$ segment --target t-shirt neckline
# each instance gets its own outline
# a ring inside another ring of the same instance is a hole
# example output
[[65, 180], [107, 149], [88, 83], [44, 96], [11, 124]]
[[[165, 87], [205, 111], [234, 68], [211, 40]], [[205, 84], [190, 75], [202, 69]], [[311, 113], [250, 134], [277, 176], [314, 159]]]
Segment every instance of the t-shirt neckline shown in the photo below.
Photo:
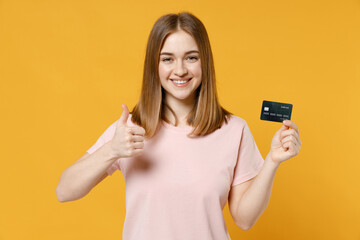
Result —
[[188, 133], [190, 133], [193, 129], [193, 127], [192, 126], [180, 127], [175, 126], [166, 122], [167, 121], [161, 120], [162, 124], [165, 128], [170, 129], [177, 132]]

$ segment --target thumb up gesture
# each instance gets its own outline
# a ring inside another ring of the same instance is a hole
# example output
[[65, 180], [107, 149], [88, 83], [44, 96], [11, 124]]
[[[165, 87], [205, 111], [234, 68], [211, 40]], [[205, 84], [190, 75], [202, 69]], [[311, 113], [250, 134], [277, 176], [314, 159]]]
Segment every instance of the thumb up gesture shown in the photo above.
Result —
[[115, 133], [111, 141], [111, 147], [114, 151], [115, 155], [121, 158], [132, 157], [141, 154], [143, 151], [144, 145], [144, 141], [145, 129], [139, 126], [127, 126], [127, 122], [129, 115], [129, 111], [126, 105], [122, 104], [123, 111], [121, 116], [116, 125]]

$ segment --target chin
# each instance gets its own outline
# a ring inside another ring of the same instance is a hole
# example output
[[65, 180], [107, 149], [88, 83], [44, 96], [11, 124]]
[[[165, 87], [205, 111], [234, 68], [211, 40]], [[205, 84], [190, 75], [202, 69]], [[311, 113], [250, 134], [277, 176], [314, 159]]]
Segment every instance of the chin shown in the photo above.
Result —
[[193, 94], [185, 94], [171, 93], [172, 97], [178, 100], [185, 100], [189, 99], [192, 95]]

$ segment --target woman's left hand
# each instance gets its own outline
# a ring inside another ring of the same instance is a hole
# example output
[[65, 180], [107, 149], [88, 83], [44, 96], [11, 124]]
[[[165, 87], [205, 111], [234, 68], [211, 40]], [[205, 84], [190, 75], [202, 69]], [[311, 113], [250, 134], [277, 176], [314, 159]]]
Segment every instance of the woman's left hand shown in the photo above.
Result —
[[290, 120], [286, 120], [281, 127], [275, 134], [272, 140], [271, 145], [271, 149], [270, 154], [272, 161], [278, 164], [295, 156], [299, 153], [301, 145], [302, 144], [299, 135], [299, 131], [298, 127], [295, 123]]

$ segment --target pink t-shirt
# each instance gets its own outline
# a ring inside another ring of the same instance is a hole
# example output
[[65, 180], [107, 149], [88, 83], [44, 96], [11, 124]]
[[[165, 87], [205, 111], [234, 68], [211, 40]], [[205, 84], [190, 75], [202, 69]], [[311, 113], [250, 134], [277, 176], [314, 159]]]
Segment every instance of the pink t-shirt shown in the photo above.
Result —
[[[126, 215], [123, 230], [123, 240], [167, 240], [171, 239], [186, 240], [226, 240], [231, 239], [227, 229], [222, 211], [226, 204], [231, 187], [255, 177], [260, 171], [264, 163], [264, 159], [261, 155], [245, 120], [232, 114], [228, 124], [223, 123], [222, 127], [209, 135], [197, 138], [190, 138], [185, 135], [191, 132], [192, 127], [179, 128], [162, 121], [162, 127], [153, 138], [144, 141], [144, 151], [141, 156], [117, 159], [107, 171], [110, 176], [116, 170], [120, 170], [124, 177], [126, 185]], [[117, 120], [102, 134], [98, 140], [87, 152], [91, 154], [107, 142], [111, 140], [115, 132]], [[128, 124], [133, 126], [130, 113]]]

